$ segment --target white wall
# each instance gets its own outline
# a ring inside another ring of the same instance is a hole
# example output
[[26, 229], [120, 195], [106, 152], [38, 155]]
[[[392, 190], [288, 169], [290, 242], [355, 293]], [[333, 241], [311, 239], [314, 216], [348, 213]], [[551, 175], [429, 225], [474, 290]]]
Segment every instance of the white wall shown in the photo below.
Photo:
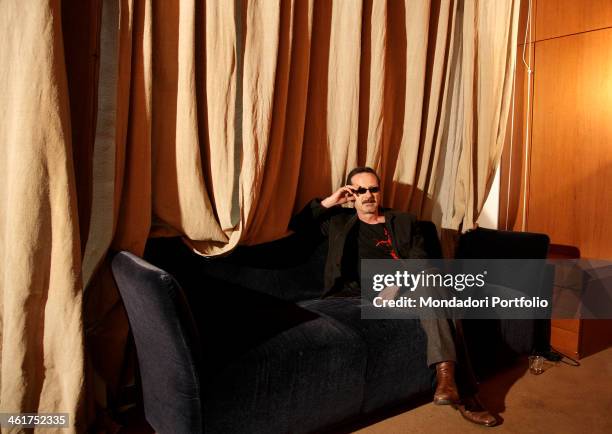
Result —
[[498, 222], [499, 208], [500, 180], [500, 170], [498, 166], [492, 186], [488, 196], [485, 202], [484, 207], [477, 221], [478, 225], [481, 227], [492, 229], [498, 229], [499, 221]]

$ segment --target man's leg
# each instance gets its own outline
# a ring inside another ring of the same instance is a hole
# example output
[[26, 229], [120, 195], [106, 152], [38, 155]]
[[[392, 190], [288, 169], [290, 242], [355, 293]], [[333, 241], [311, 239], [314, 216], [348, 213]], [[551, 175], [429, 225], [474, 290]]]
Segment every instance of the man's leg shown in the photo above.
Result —
[[464, 418], [474, 423], [486, 426], [496, 426], [497, 420], [482, 404], [478, 398], [478, 384], [473, 370], [468, 352], [461, 320], [456, 320], [454, 324], [455, 332], [456, 349], [458, 357], [458, 370], [456, 378], [461, 399], [461, 403], [455, 407], [461, 412]]
[[[463, 417], [471, 422], [486, 426], [493, 426], [497, 424], [497, 419], [488, 412], [479, 402], [477, 396], [477, 383], [471, 367], [460, 321], [457, 321], [456, 332], [453, 333], [447, 314], [443, 309], [433, 309], [429, 314], [427, 319], [421, 317], [420, 324], [427, 337], [427, 363], [429, 367], [436, 366], [437, 386], [434, 395], [434, 404], [445, 405], [451, 404], [454, 408], [459, 409]], [[399, 288], [390, 288], [386, 295], [384, 290], [381, 295], [388, 299], [397, 299], [400, 293]], [[455, 379], [455, 367], [457, 367], [457, 383]], [[441, 294], [445, 294], [445, 290], [438, 290]]]
[[436, 366], [437, 386], [434, 395], [434, 403], [438, 405], [447, 405], [459, 402], [459, 395], [455, 379], [455, 366], [457, 358], [453, 337], [448, 321], [444, 319], [421, 319], [421, 325], [427, 337], [427, 364], [431, 367]]
[[456, 380], [458, 387], [461, 396], [470, 396], [478, 394], [478, 384], [467, 349], [467, 346], [462, 325], [462, 320], [456, 320], [453, 322], [454, 328], [455, 342], [458, 359], [458, 362], [461, 367], [458, 371], [456, 376]]
[[460, 321], [456, 321], [456, 328], [454, 337], [448, 319], [421, 319], [421, 325], [427, 336], [427, 362], [429, 367], [436, 366], [437, 386], [434, 395], [434, 403], [438, 405], [450, 404], [460, 411], [463, 417], [471, 422], [486, 426], [493, 426], [497, 424], [497, 419], [484, 408], [478, 399], [477, 394], [478, 389], [476, 379], [472, 369], [464, 340], [463, 331]]

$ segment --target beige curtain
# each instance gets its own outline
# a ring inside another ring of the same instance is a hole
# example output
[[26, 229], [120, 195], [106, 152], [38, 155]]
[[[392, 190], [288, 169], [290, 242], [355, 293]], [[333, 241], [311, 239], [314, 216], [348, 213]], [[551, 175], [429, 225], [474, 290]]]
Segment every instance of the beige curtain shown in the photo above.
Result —
[[82, 320], [81, 256], [71, 138], [71, 128], [61, 26], [60, 1], [26, 2], [9, 0], [0, 2], [0, 210], [0, 317], [1, 325], [0, 412], [68, 412], [74, 428], [76, 410], [82, 396], [84, 354]]
[[152, 216], [154, 235], [184, 235], [202, 255], [225, 253], [239, 243], [256, 243], [283, 237], [291, 214], [314, 196], [324, 196], [342, 184], [347, 172], [358, 163], [376, 167], [384, 178], [385, 204], [430, 218], [448, 228], [472, 229], [484, 201], [499, 157], [507, 119], [519, 1], [260, 1], [235, 1], [225, 2], [136, 2], [132, 7], [140, 14], [136, 25], [126, 28], [131, 46], [142, 44], [132, 54], [132, 74], [122, 78], [141, 89], [138, 104], [132, 99], [128, 113], [133, 119], [126, 145], [137, 161], [127, 163], [122, 205], [153, 214], [118, 219], [120, 239], [114, 245], [141, 251]]
[[[323, 196], [342, 185], [347, 172], [356, 165], [371, 165], [381, 173], [385, 205], [414, 212], [447, 228], [466, 230], [474, 226], [498, 163], [508, 115], [516, 45], [519, 0], [323, 0], [199, 1], [105, 0], [91, 20], [99, 24], [99, 73], [91, 119], [95, 126], [90, 152], [77, 153], [76, 167], [72, 166], [71, 134], [74, 141], [83, 116], [67, 103], [67, 89], [78, 88], [71, 78], [67, 87], [63, 46], [72, 43], [63, 39], [59, 1], [26, 2], [7, 0], [0, 2], [0, 166], [0, 193], [5, 205], [0, 213], [2, 343], [1, 410], [78, 412], [84, 376], [83, 335], [86, 329], [92, 362], [86, 370], [109, 384], [119, 381], [127, 324], [105, 260], [107, 249], [126, 249], [141, 255], [148, 236], [180, 235], [203, 255], [223, 254], [240, 243], [253, 244], [286, 236], [289, 217], [314, 196]], [[82, 306], [81, 287], [87, 288]]]

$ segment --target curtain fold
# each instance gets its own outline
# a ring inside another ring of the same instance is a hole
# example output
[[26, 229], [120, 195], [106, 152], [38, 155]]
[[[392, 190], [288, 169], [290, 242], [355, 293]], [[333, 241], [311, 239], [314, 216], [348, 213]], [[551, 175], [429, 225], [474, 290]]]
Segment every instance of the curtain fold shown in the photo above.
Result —
[[449, 168], [454, 172], [452, 177], [445, 177], [441, 187], [449, 192], [445, 197], [448, 207], [442, 211], [442, 227], [470, 229], [474, 226], [487, 195], [500, 160], [508, 118], [512, 89], [512, 79], [515, 69], [516, 47], [508, 45], [516, 41], [518, 29], [518, 21], [520, 1], [499, 2], [469, 1], [460, 4], [458, 18], [462, 20], [462, 36], [459, 56], [453, 64], [455, 87], [460, 87], [456, 101], [456, 112], [450, 115], [454, 135], [449, 135], [449, 141], [455, 144], [454, 155], [459, 157], [449, 161], [439, 171]]
[[278, 52], [271, 117], [269, 142], [266, 155], [260, 165], [260, 172], [261, 177], [258, 194], [247, 218], [250, 222], [243, 236], [243, 243], [253, 243], [261, 239], [274, 239], [279, 237], [279, 228], [290, 219], [293, 209], [300, 170], [304, 134], [310, 58], [310, 40], [312, 33], [313, 1], [299, 1], [281, 2], [278, 33]]
[[60, 1], [26, 2], [8, 0], [0, 3], [0, 168], [0, 268], [0, 320], [2, 337], [0, 379], [0, 404], [2, 412], [66, 412], [70, 414], [71, 431], [75, 431], [76, 415], [82, 394], [84, 356], [83, 352], [81, 254], [71, 138], [70, 114], [62, 38]]
[[[338, 188], [354, 165], [368, 165], [380, 171], [384, 205], [415, 213], [445, 228], [467, 230], [474, 227], [499, 161], [509, 110], [516, 45], [519, 0], [329, 0], [245, 0], [219, 1], [179, 0], [104, 0], [97, 16], [88, 17], [99, 31], [100, 53], [95, 107], [88, 121], [96, 126], [89, 150], [76, 129], [88, 118], [67, 100], [80, 101], [78, 75], [67, 75], [59, 0], [38, 2], [0, 1], [0, 115], [0, 194], [7, 205], [0, 213], [2, 374], [2, 409], [79, 412], [83, 386], [83, 333], [87, 335], [89, 355], [97, 374], [109, 387], [120, 382], [128, 326], [108, 265], [109, 250], [128, 250], [141, 256], [149, 236], [181, 236], [200, 255], [223, 255], [240, 244], [257, 244], [286, 236], [289, 218], [313, 197], [323, 197]], [[73, 168], [71, 136], [79, 137], [76, 161]], [[86, 237], [80, 247], [79, 222]]]

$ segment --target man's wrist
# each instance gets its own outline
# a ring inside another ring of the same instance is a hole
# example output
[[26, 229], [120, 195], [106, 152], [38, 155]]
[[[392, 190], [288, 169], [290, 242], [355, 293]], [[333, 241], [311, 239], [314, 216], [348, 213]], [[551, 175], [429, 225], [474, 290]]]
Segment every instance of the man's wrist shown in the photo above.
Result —
[[328, 196], [327, 198], [323, 199], [320, 203], [322, 207], [326, 208], [330, 208], [334, 205], [330, 203], [329, 198]]

